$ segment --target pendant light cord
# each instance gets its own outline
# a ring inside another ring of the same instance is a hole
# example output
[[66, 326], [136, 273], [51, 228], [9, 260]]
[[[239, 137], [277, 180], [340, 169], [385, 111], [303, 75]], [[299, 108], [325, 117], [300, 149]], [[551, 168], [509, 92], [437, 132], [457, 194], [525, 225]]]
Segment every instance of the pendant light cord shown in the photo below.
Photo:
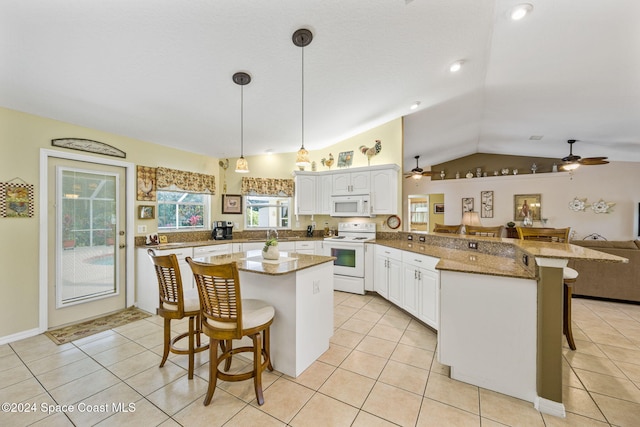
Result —
[[302, 94], [301, 98], [302, 102], [301, 108], [302, 120], [302, 139], [301, 137], [302, 145], [302, 149], [304, 149], [304, 46], [301, 47], [302, 51], [302, 65], [301, 70], [302, 76], [301, 80], [302, 84]]
[[244, 109], [243, 104], [243, 93], [244, 87], [245, 86], [241, 85], [241, 158], [243, 158], [243, 113]]

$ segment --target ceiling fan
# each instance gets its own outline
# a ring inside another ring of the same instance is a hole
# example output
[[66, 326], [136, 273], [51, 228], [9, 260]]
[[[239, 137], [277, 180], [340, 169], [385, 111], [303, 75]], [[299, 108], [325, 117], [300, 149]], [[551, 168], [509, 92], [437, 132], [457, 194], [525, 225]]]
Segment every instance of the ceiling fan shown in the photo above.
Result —
[[417, 155], [416, 157], [415, 155], [416, 163], [416, 167], [412, 169], [409, 173], [405, 173], [405, 178], [409, 178], [420, 179], [424, 176], [432, 176], [432, 172], [430, 171], [425, 171], [421, 168], [419, 167], [418, 163], [419, 155]]
[[597, 165], [608, 164], [609, 162], [606, 157], [596, 157], [582, 158], [577, 155], [573, 155], [572, 150], [573, 144], [578, 140], [569, 140], [567, 141], [570, 145], [570, 151], [569, 155], [561, 159], [564, 164], [560, 167], [564, 170], [568, 170], [569, 171], [577, 169], [581, 165]]

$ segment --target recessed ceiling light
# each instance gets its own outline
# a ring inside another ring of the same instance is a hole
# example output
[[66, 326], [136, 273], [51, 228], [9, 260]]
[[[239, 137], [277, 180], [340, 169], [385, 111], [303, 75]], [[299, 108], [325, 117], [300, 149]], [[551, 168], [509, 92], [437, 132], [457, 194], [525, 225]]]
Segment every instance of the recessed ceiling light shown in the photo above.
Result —
[[533, 10], [533, 6], [530, 4], [521, 4], [516, 6], [512, 9], [511, 14], [510, 16], [512, 20], [520, 20], [523, 18]]
[[272, 155], [274, 151], [274, 150], [270, 148], [271, 149], [266, 149], [265, 151], [267, 155]]
[[417, 101], [411, 105], [410, 109], [413, 110], [417, 109], [419, 107], [420, 103], [420, 101]]
[[541, 135], [534, 135], [530, 136], [529, 140], [540, 140], [544, 137]]
[[464, 62], [463, 60], [459, 60], [451, 64], [450, 69], [449, 67], [450, 72], [454, 73], [459, 71], [461, 68]]

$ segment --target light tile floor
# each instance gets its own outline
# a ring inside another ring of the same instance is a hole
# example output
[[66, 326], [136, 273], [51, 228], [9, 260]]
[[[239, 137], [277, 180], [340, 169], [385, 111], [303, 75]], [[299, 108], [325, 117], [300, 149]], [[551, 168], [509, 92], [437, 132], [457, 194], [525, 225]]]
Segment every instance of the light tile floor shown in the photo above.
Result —
[[[28, 403], [21, 413], [0, 412], [0, 425], [99, 426], [199, 426], [384, 426], [391, 425], [414, 426], [640, 426], [640, 306], [579, 299], [573, 301], [574, 334], [578, 348], [576, 352], [564, 349], [564, 400], [568, 418], [563, 419], [538, 413], [530, 403], [450, 379], [447, 367], [438, 363], [434, 354], [437, 342], [435, 333], [379, 297], [371, 295], [360, 296], [335, 292], [335, 330], [329, 350], [296, 380], [275, 372], [263, 374], [265, 405], [256, 404], [251, 380], [238, 383], [219, 382], [212, 404], [206, 408], [202, 404], [207, 385], [208, 360], [205, 352], [196, 356], [197, 368], [194, 380], [187, 380], [185, 356], [172, 355], [164, 368], [159, 369], [162, 339], [162, 320], [156, 316], [64, 345], [57, 346], [43, 335], [0, 346], [0, 402]], [[175, 332], [187, 327], [185, 322], [176, 322]], [[75, 412], [65, 411], [61, 405], [73, 405]], [[243, 367], [239, 360], [233, 360], [237, 368]], [[112, 404], [121, 404], [119, 412]]]

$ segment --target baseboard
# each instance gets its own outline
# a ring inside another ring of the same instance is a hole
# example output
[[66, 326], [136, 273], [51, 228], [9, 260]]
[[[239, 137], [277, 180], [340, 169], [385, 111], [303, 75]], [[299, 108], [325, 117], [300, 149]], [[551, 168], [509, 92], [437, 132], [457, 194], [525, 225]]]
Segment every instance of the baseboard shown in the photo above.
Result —
[[[640, 305], [640, 301], [636, 301], [619, 299], [603, 297], [594, 296], [577, 294], [576, 293], [572, 293], [572, 297], [575, 298], [594, 300], [600, 301], [611, 302], [622, 303], [636, 305]], [[575, 291], [575, 286], [574, 289]]]
[[538, 396], [535, 400], [534, 404], [534, 408], [543, 413], [563, 418], [566, 418], [565, 408], [564, 404], [543, 398]]
[[0, 345], [6, 344], [20, 340], [38, 335], [43, 332], [37, 328], [32, 329], [24, 331], [14, 334], [5, 336], [0, 338]]

